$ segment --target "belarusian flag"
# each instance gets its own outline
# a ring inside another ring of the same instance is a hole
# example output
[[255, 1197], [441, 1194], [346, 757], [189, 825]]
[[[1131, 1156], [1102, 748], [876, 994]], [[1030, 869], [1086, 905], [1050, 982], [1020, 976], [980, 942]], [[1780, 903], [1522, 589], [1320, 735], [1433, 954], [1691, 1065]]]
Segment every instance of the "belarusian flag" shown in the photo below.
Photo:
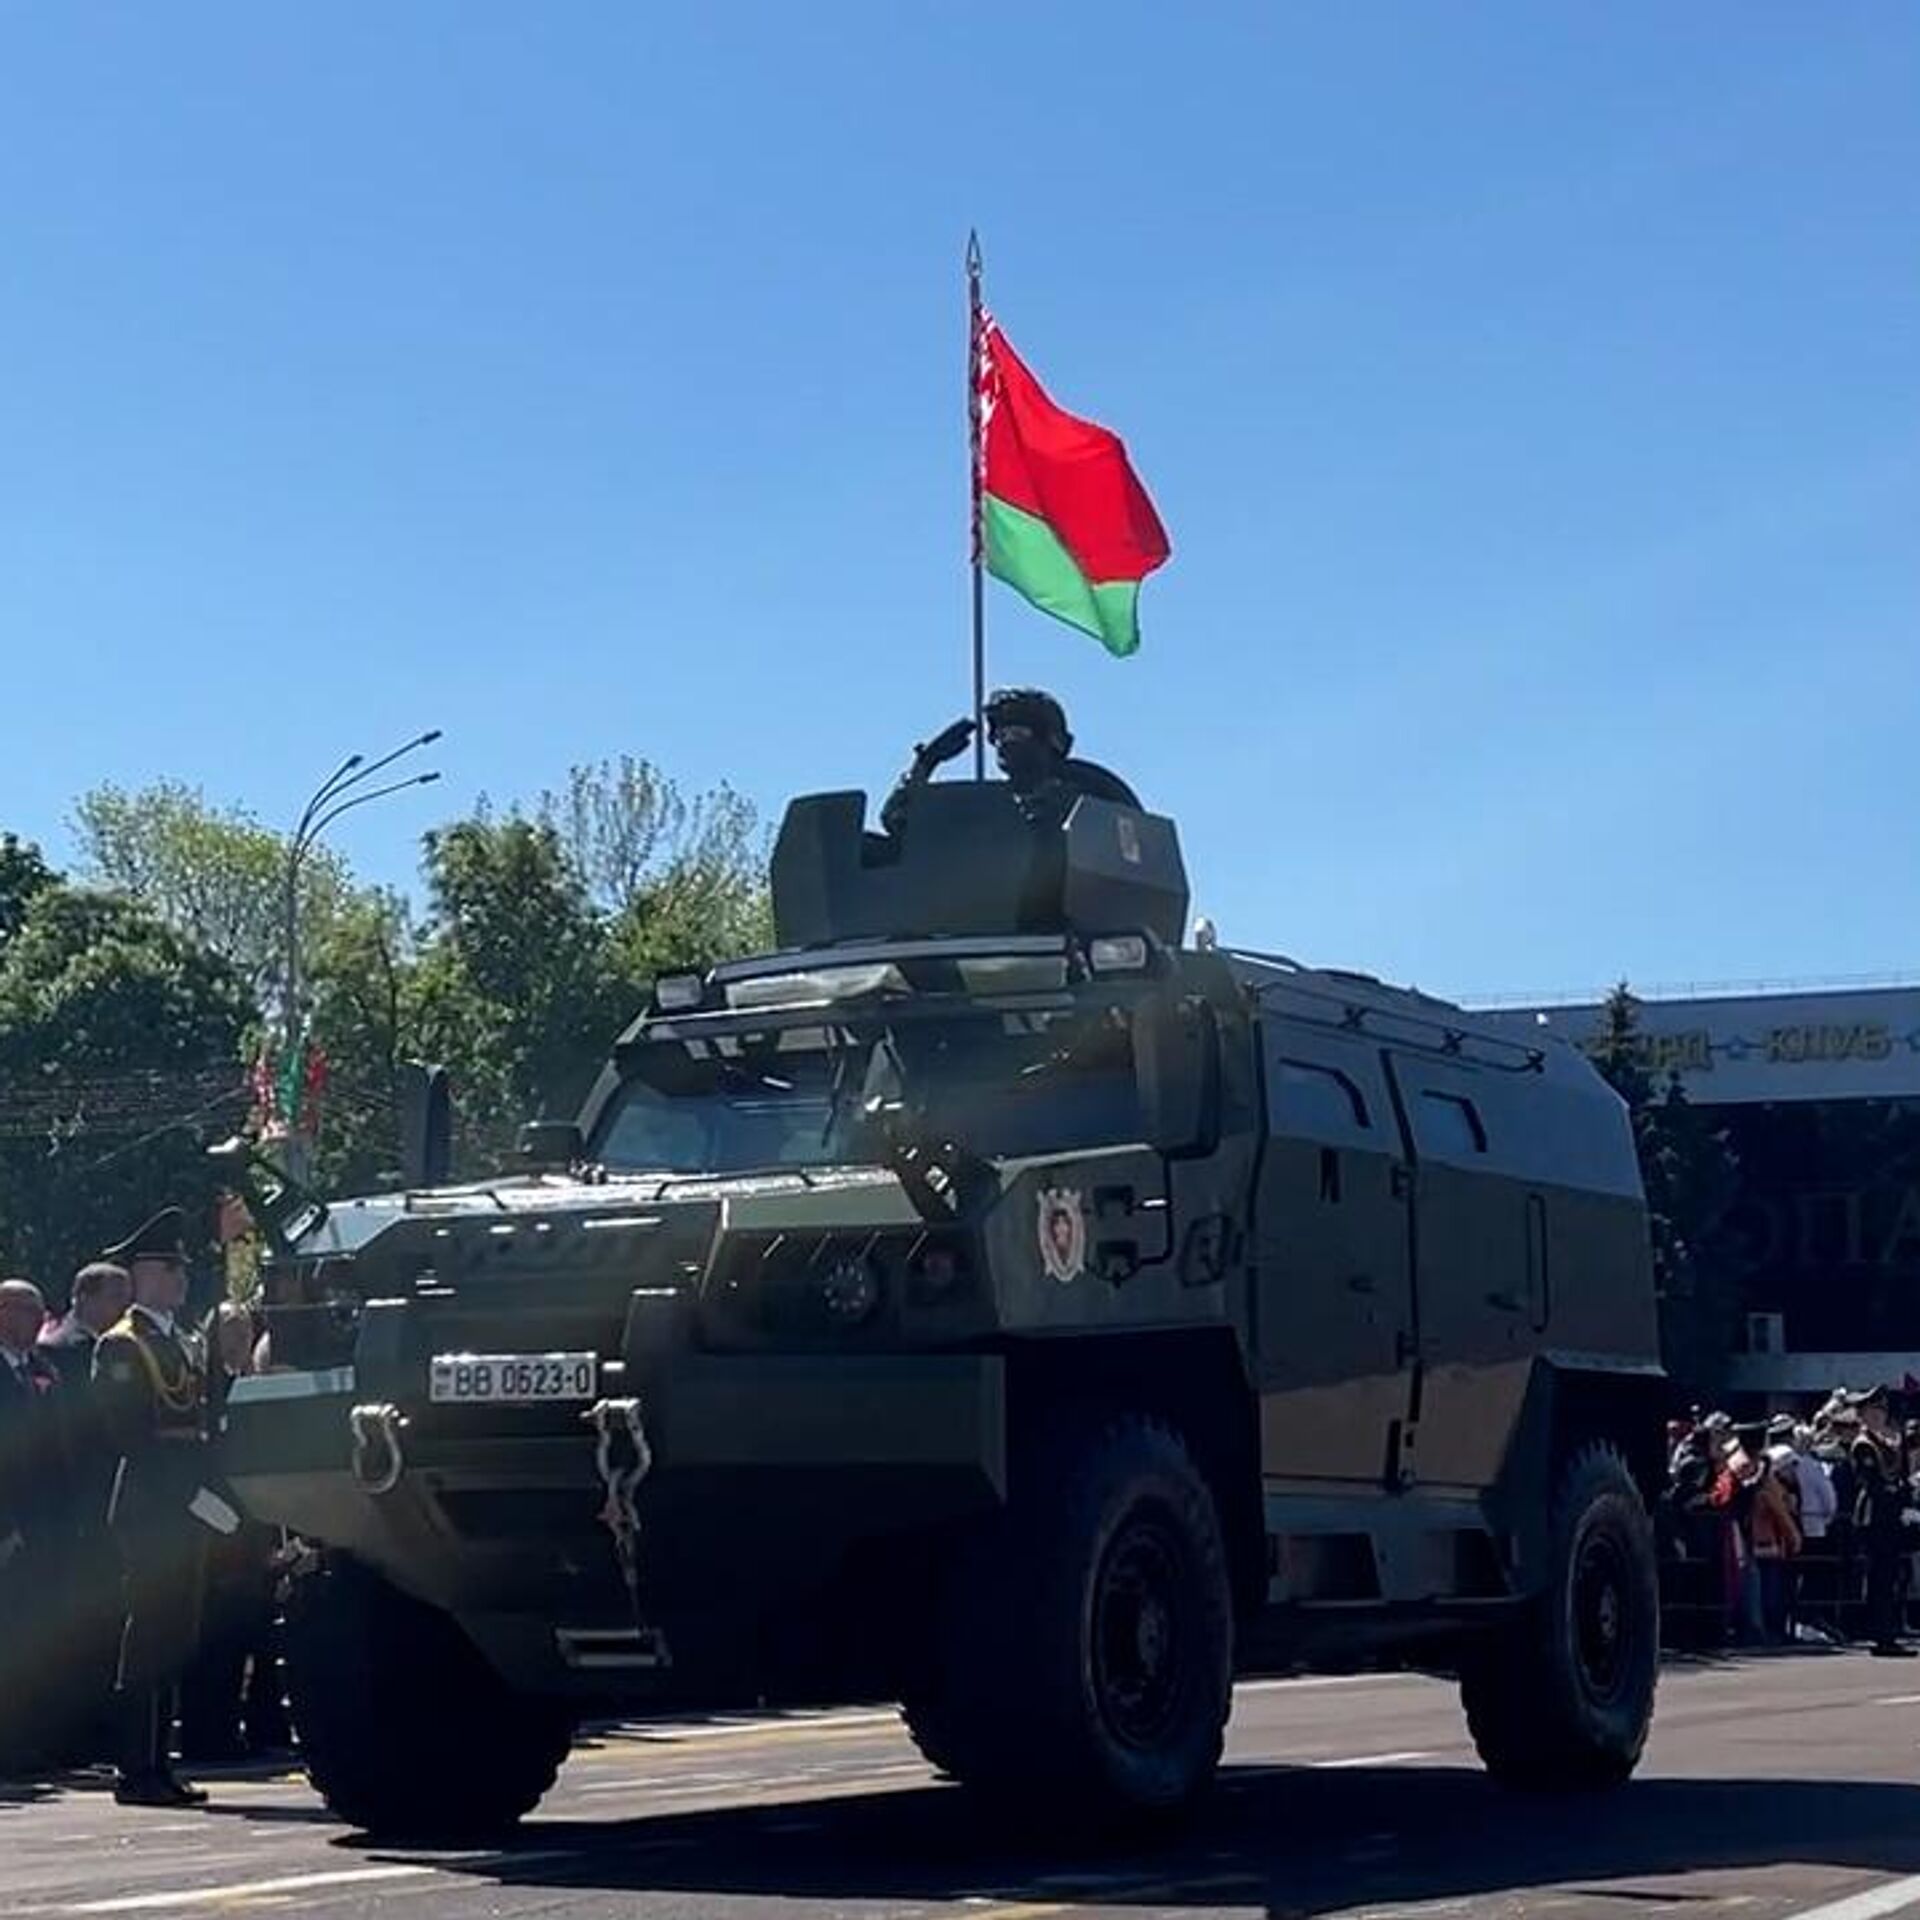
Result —
[[978, 315], [979, 448], [979, 536], [986, 568], [1038, 607], [1096, 638], [1116, 657], [1133, 653], [1139, 645], [1137, 606], [1140, 581], [1169, 557], [1170, 547], [1163, 526], [1115, 433], [1058, 408], [1014, 351], [996, 322], [984, 310]]

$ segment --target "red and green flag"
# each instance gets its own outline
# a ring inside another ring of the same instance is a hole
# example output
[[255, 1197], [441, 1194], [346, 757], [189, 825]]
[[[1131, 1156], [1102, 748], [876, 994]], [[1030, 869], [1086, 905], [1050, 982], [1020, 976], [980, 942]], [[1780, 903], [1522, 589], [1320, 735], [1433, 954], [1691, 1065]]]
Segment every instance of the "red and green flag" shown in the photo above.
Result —
[[1166, 532], [1117, 435], [1058, 407], [1018, 356], [991, 315], [981, 308], [975, 315], [977, 404], [976, 538], [986, 569], [1044, 611], [1094, 637], [1115, 656], [1128, 656], [1139, 647], [1138, 604], [1140, 582], [1171, 553]]

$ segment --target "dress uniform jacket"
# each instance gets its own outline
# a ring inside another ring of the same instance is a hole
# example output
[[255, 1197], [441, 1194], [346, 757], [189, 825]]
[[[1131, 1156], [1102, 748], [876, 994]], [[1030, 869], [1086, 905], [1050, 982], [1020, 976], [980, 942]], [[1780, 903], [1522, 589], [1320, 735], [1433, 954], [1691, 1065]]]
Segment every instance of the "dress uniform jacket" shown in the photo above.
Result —
[[102, 1420], [118, 1456], [106, 1521], [120, 1556], [126, 1585], [127, 1613], [120, 1654], [118, 1685], [122, 1709], [122, 1769], [133, 1774], [165, 1770], [170, 1722], [167, 1700], [197, 1641], [204, 1530], [188, 1509], [204, 1483], [208, 1449], [205, 1361], [198, 1339], [137, 1306], [96, 1342], [93, 1378]]

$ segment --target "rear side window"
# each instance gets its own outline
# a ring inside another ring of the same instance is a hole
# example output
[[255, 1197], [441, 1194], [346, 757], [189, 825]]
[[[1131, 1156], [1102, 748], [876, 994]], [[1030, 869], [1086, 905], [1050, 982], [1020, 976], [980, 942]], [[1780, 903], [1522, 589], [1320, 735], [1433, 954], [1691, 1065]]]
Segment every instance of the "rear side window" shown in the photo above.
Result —
[[1463, 1156], [1486, 1153], [1488, 1143], [1484, 1125], [1472, 1101], [1462, 1096], [1427, 1090], [1421, 1094], [1416, 1113], [1415, 1130], [1423, 1150], [1439, 1155]]
[[1272, 1097], [1277, 1124], [1285, 1130], [1313, 1136], [1331, 1135], [1344, 1136], [1371, 1129], [1371, 1118], [1362, 1091], [1348, 1075], [1335, 1068], [1284, 1058], [1275, 1061]]

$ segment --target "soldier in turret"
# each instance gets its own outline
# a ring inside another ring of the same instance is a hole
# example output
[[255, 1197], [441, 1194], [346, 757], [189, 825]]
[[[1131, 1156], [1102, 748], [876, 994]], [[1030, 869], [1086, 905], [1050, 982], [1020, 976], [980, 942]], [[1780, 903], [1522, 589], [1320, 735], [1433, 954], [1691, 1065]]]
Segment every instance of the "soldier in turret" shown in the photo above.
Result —
[[[1141, 804], [1131, 787], [1105, 767], [1072, 756], [1073, 737], [1061, 704], [1042, 689], [999, 689], [988, 698], [983, 711], [988, 741], [994, 747], [998, 766], [1032, 822], [1037, 826], [1062, 824], [1076, 799], [1082, 795], [1137, 808]], [[974, 721], [962, 717], [929, 741], [916, 747], [913, 760], [883, 806], [881, 818], [887, 834], [898, 837], [905, 831], [915, 800], [939, 767], [962, 754], [975, 735]]]

